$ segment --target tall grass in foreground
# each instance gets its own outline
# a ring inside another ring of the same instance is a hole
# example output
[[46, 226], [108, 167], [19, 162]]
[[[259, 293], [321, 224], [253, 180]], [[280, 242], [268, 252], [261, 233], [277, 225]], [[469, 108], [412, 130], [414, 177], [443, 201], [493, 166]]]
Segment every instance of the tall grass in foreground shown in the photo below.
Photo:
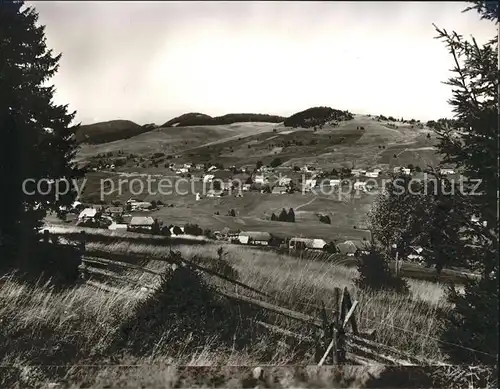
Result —
[[[317, 316], [322, 300], [327, 308], [333, 306], [333, 291], [335, 287], [347, 287], [359, 304], [356, 314], [361, 330], [376, 329], [378, 341], [414, 355], [439, 360], [445, 359], [435, 338], [440, 330], [440, 322], [437, 314], [450, 308], [445, 299], [444, 286], [426, 281], [408, 280], [411, 291], [410, 296], [404, 296], [391, 292], [362, 291], [356, 288], [353, 281], [358, 275], [356, 268], [348, 268], [325, 262], [305, 260], [235, 245], [223, 245], [226, 260], [232, 264], [240, 275], [241, 282], [275, 297], [275, 303], [299, 311]], [[110, 245], [90, 243], [87, 249], [94, 250], [148, 255], [152, 258], [165, 255], [165, 248], [124, 242]], [[191, 245], [176, 247], [185, 258], [203, 257], [216, 259], [219, 246], [211, 245], [200, 246]], [[292, 330], [300, 329], [300, 325], [283, 318], [276, 318], [276, 324], [288, 327]], [[160, 269], [165, 267], [164, 263], [152, 260], [146, 267]], [[154, 277], [145, 274], [142, 282], [154, 284]]]
[[[313, 364], [313, 350], [305, 349], [303, 344], [287, 342], [281, 335], [258, 333], [253, 344], [243, 348], [222, 347], [216, 338], [208, 339], [195, 350], [170, 352], [163, 346], [161, 353], [153, 349], [146, 355], [133, 355], [125, 349], [113, 354], [110, 350], [120, 325], [133, 316], [136, 304], [147, 297], [147, 291], [123, 285], [119, 286], [120, 294], [107, 293], [85, 285], [76, 286], [58, 294], [47, 285], [23, 285], [8, 277], [0, 285], [0, 364], [11, 366], [0, 387], [9, 386], [4, 383], [22, 382], [25, 387], [39, 383], [54, 375], [54, 368], [46, 365], [75, 365], [71, 370], [67, 368], [59, 375], [81, 381], [87, 373], [93, 376], [117, 374], [114, 370], [102, 367], [91, 373], [82, 371], [76, 365], [112, 363], [131, 364], [210, 365]], [[359, 304], [356, 314], [361, 330], [377, 329], [377, 340], [413, 355], [440, 360], [445, 359], [435, 338], [440, 328], [438, 311], [449, 309], [444, 299], [443, 287], [436, 284], [410, 280], [412, 295], [402, 296], [388, 292], [363, 292], [355, 287], [353, 281], [357, 276], [357, 270], [325, 262], [310, 261], [233, 245], [224, 245], [224, 258], [239, 272], [239, 281], [274, 296], [276, 304], [316, 316], [321, 300], [327, 308], [332, 306], [333, 291], [335, 287], [347, 287]], [[88, 243], [88, 251], [94, 250], [133, 254], [147, 254], [151, 259], [146, 266], [158, 270], [165, 269], [168, 264], [153, 259], [167, 254], [169, 249], [159, 246], [121, 242], [112, 244]], [[217, 245], [185, 245], [176, 247], [185, 258], [208, 262], [219, 257]], [[303, 325], [282, 317], [262, 312], [258, 316], [295, 332], [308, 334]], [[131, 271], [123, 274], [135, 279], [143, 285], [158, 286], [159, 276]], [[209, 282], [231, 287], [220, 280], [208, 276]], [[253, 295], [240, 288], [231, 286], [236, 292]], [[145, 366], [141, 371], [150, 371]]]

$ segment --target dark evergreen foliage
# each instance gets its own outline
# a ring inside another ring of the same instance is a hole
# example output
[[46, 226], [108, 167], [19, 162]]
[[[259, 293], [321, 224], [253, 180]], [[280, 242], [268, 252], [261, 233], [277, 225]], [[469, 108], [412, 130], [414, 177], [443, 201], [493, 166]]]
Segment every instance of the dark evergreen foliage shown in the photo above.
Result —
[[[69, 113], [67, 106], [54, 104], [53, 99], [55, 91], [54, 86], [48, 86], [47, 81], [56, 74], [61, 55], [56, 55], [46, 46], [44, 26], [38, 26], [38, 15], [33, 7], [26, 7], [23, 1], [5, 1], [0, 4], [0, 127], [2, 133], [0, 156], [0, 179], [3, 184], [0, 192], [2, 208], [0, 219], [0, 265], [18, 267], [28, 265], [34, 258], [30, 250], [34, 249], [38, 240], [38, 230], [47, 211], [57, 211], [61, 205], [70, 205], [76, 196], [71, 187], [67, 194], [56, 199], [54, 184], [42, 185], [42, 189], [48, 189], [48, 194], [44, 195], [37, 191], [31, 196], [23, 192], [23, 182], [27, 179], [34, 179], [36, 184], [41, 178], [56, 179], [66, 178], [70, 183], [73, 178], [81, 177], [82, 173], [70, 162], [75, 155], [76, 147], [74, 136], [77, 126], [70, 127], [75, 113]], [[27, 192], [33, 191], [37, 185], [30, 183], [25, 188]]]

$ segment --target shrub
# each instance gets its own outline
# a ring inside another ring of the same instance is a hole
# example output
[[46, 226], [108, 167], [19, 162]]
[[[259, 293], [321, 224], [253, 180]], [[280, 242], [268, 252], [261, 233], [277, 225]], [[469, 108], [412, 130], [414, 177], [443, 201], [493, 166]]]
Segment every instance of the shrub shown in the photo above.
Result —
[[130, 350], [132, 354], [144, 356], [149, 355], [153, 352], [159, 353], [166, 352], [168, 347], [168, 353], [176, 352], [194, 352], [200, 344], [205, 344], [208, 339], [212, 338], [232, 344], [236, 330], [241, 324], [238, 309], [215, 293], [213, 289], [203, 278], [199, 272], [188, 266], [182, 266], [180, 261], [182, 258], [179, 252], [172, 252], [169, 257], [170, 261], [180, 263], [173, 269], [168, 269], [162, 277], [159, 285], [155, 292], [137, 304], [134, 315], [120, 326], [118, 342]]
[[189, 224], [185, 224], [184, 229], [185, 234], [191, 235], [198, 236], [203, 234], [203, 229], [198, 226], [200, 225], [196, 224], [191, 224], [187, 223]]
[[409, 293], [409, 288], [405, 280], [394, 276], [390, 270], [385, 256], [380, 248], [373, 246], [370, 250], [368, 254], [361, 254], [358, 260], [358, 270], [360, 275], [356, 282], [357, 286], [361, 289], [384, 290], [392, 290], [399, 293]]
[[[498, 279], [484, 279], [478, 280], [472, 280], [466, 283], [463, 295], [458, 293], [452, 285], [448, 289], [448, 301], [455, 306], [454, 310], [442, 316], [444, 324], [441, 339], [448, 343], [442, 343], [441, 348], [450, 356], [452, 363], [461, 364], [495, 364], [498, 353]], [[463, 347], [457, 347], [452, 344], [457, 344]], [[480, 350], [483, 352], [476, 352], [472, 350]], [[478, 321], [479, 311], [481, 316]]]
[[270, 166], [274, 168], [275, 167], [279, 166], [283, 163], [282, 162], [280, 158], [276, 158], [271, 161]]
[[319, 219], [320, 222], [323, 223], [327, 224], [331, 224], [331, 220], [329, 216], [330, 215], [321, 215]]

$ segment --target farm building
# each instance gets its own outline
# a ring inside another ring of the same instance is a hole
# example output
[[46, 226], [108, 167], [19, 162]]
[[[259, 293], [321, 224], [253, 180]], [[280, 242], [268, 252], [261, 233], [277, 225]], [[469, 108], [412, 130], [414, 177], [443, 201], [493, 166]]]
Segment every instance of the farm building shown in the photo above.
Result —
[[327, 243], [327, 242], [322, 239], [306, 238], [292, 238], [289, 242], [289, 248], [294, 249], [301, 249], [299, 248], [318, 250], [322, 250]]
[[329, 185], [332, 187], [340, 187], [341, 183], [341, 180], [339, 179], [330, 179]]
[[379, 171], [372, 171], [370, 172], [366, 172], [365, 176], [371, 178], [378, 178], [379, 176]]
[[337, 244], [337, 248], [340, 253], [349, 256], [354, 256], [357, 251], [357, 248], [352, 241], [347, 241], [339, 244]]
[[112, 216], [118, 216], [122, 214], [123, 214], [124, 210], [123, 207], [110, 207], [106, 209], [105, 213]]
[[128, 229], [128, 225], [126, 224], [120, 224], [113, 222], [112, 224], [108, 226], [108, 229], [117, 231], [115, 230], [127, 231]]
[[93, 208], [86, 208], [79, 214], [78, 219], [82, 221], [92, 219], [96, 216], [97, 212], [97, 209]]
[[128, 226], [130, 231], [134, 231], [151, 230], [154, 224], [154, 220], [152, 217], [146, 216], [136, 216], [132, 217]]
[[285, 194], [287, 191], [286, 187], [284, 186], [275, 186], [272, 190], [272, 194]]
[[148, 209], [153, 205], [149, 202], [134, 202], [132, 203], [131, 204], [132, 210], [136, 211], [137, 210], [143, 210]]
[[256, 245], [263, 245], [267, 246], [268, 245], [271, 238], [271, 234], [266, 232], [248, 231], [246, 232], [240, 232], [239, 236], [238, 237], [239, 242], [243, 244]]

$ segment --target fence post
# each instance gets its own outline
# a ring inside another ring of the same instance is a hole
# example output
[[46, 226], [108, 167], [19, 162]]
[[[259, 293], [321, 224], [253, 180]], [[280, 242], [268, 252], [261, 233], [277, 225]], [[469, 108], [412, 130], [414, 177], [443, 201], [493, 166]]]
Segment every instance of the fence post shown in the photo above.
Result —
[[[344, 323], [346, 316], [351, 308], [353, 304], [349, 293], [347, 287], [345, 287], [343, 292], [342, 303], [342, 324], [346, 324], [348, 323]], [[354, 335], [358, 335], [358, 330], [356, 320], [354, 315], [352, 314], [349, 319], [348, 321], [351, 325]]]
[[86, 250], [86, 233], [85, 231], [81, 231], [80, 236], [79, 248], [81, 252], [82, 255], [84, 255]]
[[326, 311], [323, 306], [324, 339], [327, 343], [329, 339], [330, 340], [326, 349], [321, 359], [318, 364], [319, 367], [322, 366], [330, 357], [332, 360], [331, 364], [336, 365], [338, 362], [338, 334], [340, 310], [340, 288], [334, 287], [333, 315], [333, 319], [331, 323], [328, 323], [326, 316]]

